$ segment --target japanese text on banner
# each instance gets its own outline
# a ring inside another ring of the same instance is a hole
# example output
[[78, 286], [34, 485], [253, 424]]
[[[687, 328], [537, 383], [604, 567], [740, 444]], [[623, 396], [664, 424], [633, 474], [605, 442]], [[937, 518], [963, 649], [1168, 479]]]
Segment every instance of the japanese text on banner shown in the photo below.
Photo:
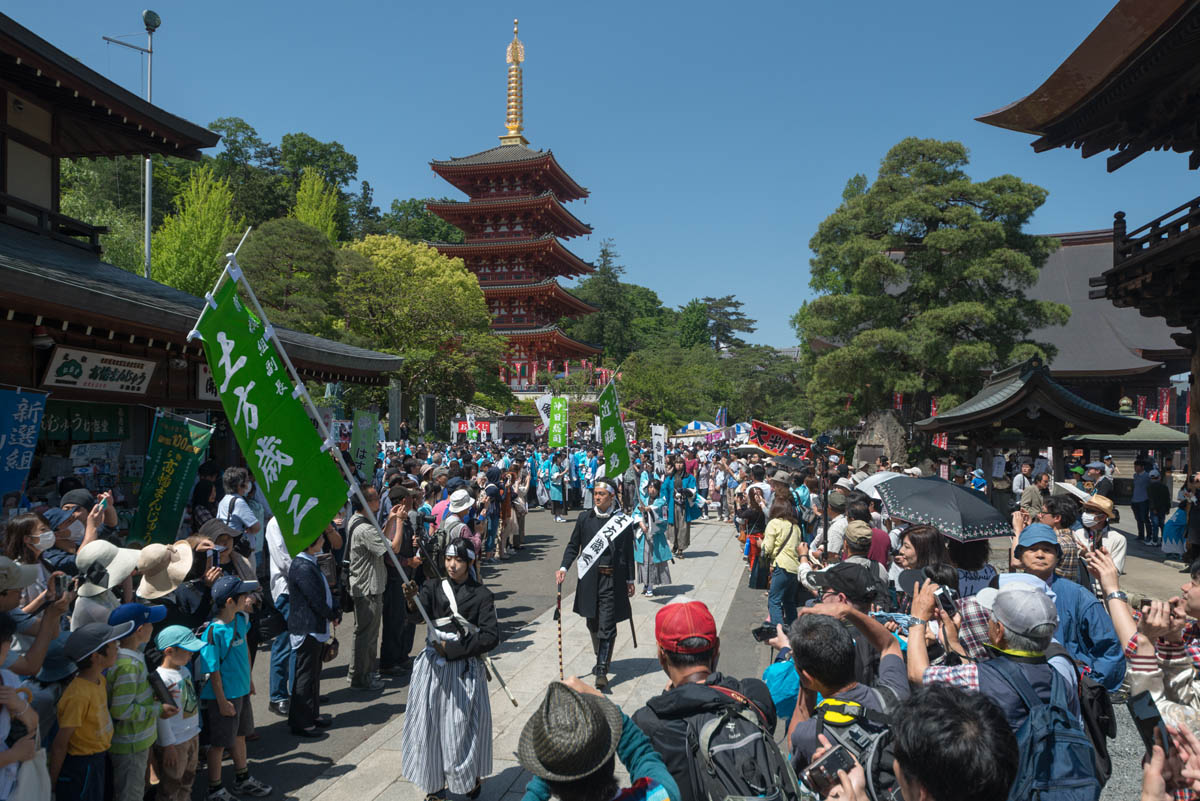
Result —
[[188, 421], [164, 416], [157, 419], [148, 455], [137, 511], [130, 528], [131, 538], [168, 544], [175, 542], [184, 511], [188, 503], [200, 462], [212, 433], [210, 428]]
[[374, 461], [378, 452], [376, 438], [378, 423], [378, 414], [366, 411], [356, 411], [353, 415], [353, 426], [350, 450], [351, 458], [362, 476], [373, 477]]
[[665, 473], [666, 463], [666, 447], [667, 431], [666, 426], [660, 425], [651, 425], [654, 466], [654, 471], [660, 475]]
[[552, 448], [559, 448], [566, 447], [568, 443], [569, 419], [569, 406], [567, 397], [556, 396], [552, 398], [548, 427], [548, 445]]
[[46, 395], [38, 392], [0, 390], [0, 495], [23, 491], [33, 459], [34, 452], [38, 439], [46, 402]]
[[288, 550], [294, 555], [317, 539], [346, 500], [347, 492], [341, 472], [329, 454], [321, 452], [321, 440], [300, 400], [293, 396], [292, 381], [271, 339], [264, 332], [264, 325], [240, 302], [234, 281], [227, 281], [213, 296], [217, 308], [205, 307], [197, 326], [223, 407], [240, 447], [275, 515]]
[[601, 393], [598, 400], [599, 437], [603, 448], [605, 469], [605, 476], [615, 478], [626, 471], [631, 463], [628, 445], [620, 417], [619, 402], [614, 384], [610, 382]]

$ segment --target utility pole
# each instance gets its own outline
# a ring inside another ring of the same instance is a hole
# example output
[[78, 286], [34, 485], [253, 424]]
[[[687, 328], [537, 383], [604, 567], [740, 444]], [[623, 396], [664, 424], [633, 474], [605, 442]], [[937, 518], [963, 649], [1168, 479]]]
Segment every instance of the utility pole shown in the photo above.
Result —
[[[152, 74], [153, 34], [161, 24], [161, 19], [157, 13], [148, 9], [143, 11], [142, 18], [147, 34], [147, 46], [144, 48], [106, 36], [102, 37], [105, 41], [135, 50], [147, 55], [147, 77], [146, 98], [147, 102], [152, 102]], [[151, 279], [151, 242], [152, 220], [152, 157], [148, 151], [145, 159], [144, 234], [144, 274], [146, 279]]]

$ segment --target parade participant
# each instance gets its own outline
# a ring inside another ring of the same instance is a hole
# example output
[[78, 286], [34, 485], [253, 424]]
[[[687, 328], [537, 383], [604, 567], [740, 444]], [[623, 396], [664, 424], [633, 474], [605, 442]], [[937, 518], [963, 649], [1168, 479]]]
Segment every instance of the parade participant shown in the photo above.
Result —
[[568, 470], [562, 454], [555, 454], [550, 461], [549, 465], [545, 468], [547, 487], [555, 522], [566, 522], [566, 487]]
[[526, 467], [524, 457], [519, 455], [514, 458], [511, 469], [513, 477], [513, 510], [516, 518], [517, 532], [513, 538], [513, 549], [519, 552], [523, 548], [525, 533], [526, 518], [528, 511], [528, 500], [531, 477], [530, 470]]
[[634, 538], [634, 558], [637, 563], [638, 580], [644, 585], [643, 595], [654, 596], [656, 585], [671, 584], [670, 570], [671, 554], [666, 535], [667, 524], [664, 507], [667, 501], [661, 495], [661, 481], [651, 480], [647, 488], [648, 503], [639, 505], [633, 516], [635, 521]]
[[443, 560], [447, 578], [432, 577], [419, 587], [412, 581], [403, 588], [411, 618], [417, 615], [417, 600], [431, 617], [435, 627], [426, 631], [427, 644], [415, 662], [408, 698], [401, 746], [404, 777], [425, 792], [428, 800], [438, 799], [443, 788], [477, 799], [484, 779], [492, 770], [492, 737], [491, 710], [483, 656], [499, 643], [499, 627], [492, 593], [469, 575], [468, 568], [477, 558], [471, 542], [460, 537], [449, 544]]
[[[617, 631], [617, 624], [632, 617], [629, 599], [636, 591], [632, 573], [634, 561], [634, 540], [631, 518], [616, 518], [615, 487], [611, 479], [605, 478], [594, 489], [595, 506], [579, 515], [556, 576], [556, 584], [561, 585], [572, 562], [578, 557], [588, 559], [582, 565], [586, 571], [577, 584], [573, 611], [586, 618], [597, 660], [593, 670], [596, 687], [602, 689], [608, 685], [607, 674]], [[603, 530], [603, 551], [596, 557], [590, 547]]]
[[672, 553], [681, 559], [690, 543], [690, 534], [691, 522], [701, 516], [696, 501], [697, 490], [695, 477], [687, 473], [685, 459], [680, 455], [675, 457], [668, 469], [667, 477], [663, 479], [663, 493], [668, 499], [668, 520]]

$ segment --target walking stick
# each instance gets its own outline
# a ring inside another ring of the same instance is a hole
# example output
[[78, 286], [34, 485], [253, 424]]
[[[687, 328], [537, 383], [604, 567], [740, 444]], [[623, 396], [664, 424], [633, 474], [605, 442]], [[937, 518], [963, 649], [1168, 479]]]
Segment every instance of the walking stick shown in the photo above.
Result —
[[631, 615], [629, 620], [630, 624], [633, 647], [635, 649], [637, 648], [637, 644], [636, 631], [633, 620]]
[[556, 609], [553, 617], [557, 624], [557, 633], [558, 659], [560, 675], [560, 681], [565, 681], [563, 661], [562, 628], [561, 605], [561, 584], [557, 585], [556, 602]]

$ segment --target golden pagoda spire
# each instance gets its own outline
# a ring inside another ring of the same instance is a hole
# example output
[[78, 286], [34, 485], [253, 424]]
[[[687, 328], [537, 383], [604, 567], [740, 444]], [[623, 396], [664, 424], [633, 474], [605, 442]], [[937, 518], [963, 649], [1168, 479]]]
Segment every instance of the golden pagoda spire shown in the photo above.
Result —
[[514, 33], [512, 41], [507, 47], [506, 60], [508, 64], [506, 134], [499, 137], [503, 145], [516, 144], [529, 145], [523, 134], [523, 93], [521, 64], [525, 59], [524, 46], [517, 37], [518, 20], [514, 19]]

